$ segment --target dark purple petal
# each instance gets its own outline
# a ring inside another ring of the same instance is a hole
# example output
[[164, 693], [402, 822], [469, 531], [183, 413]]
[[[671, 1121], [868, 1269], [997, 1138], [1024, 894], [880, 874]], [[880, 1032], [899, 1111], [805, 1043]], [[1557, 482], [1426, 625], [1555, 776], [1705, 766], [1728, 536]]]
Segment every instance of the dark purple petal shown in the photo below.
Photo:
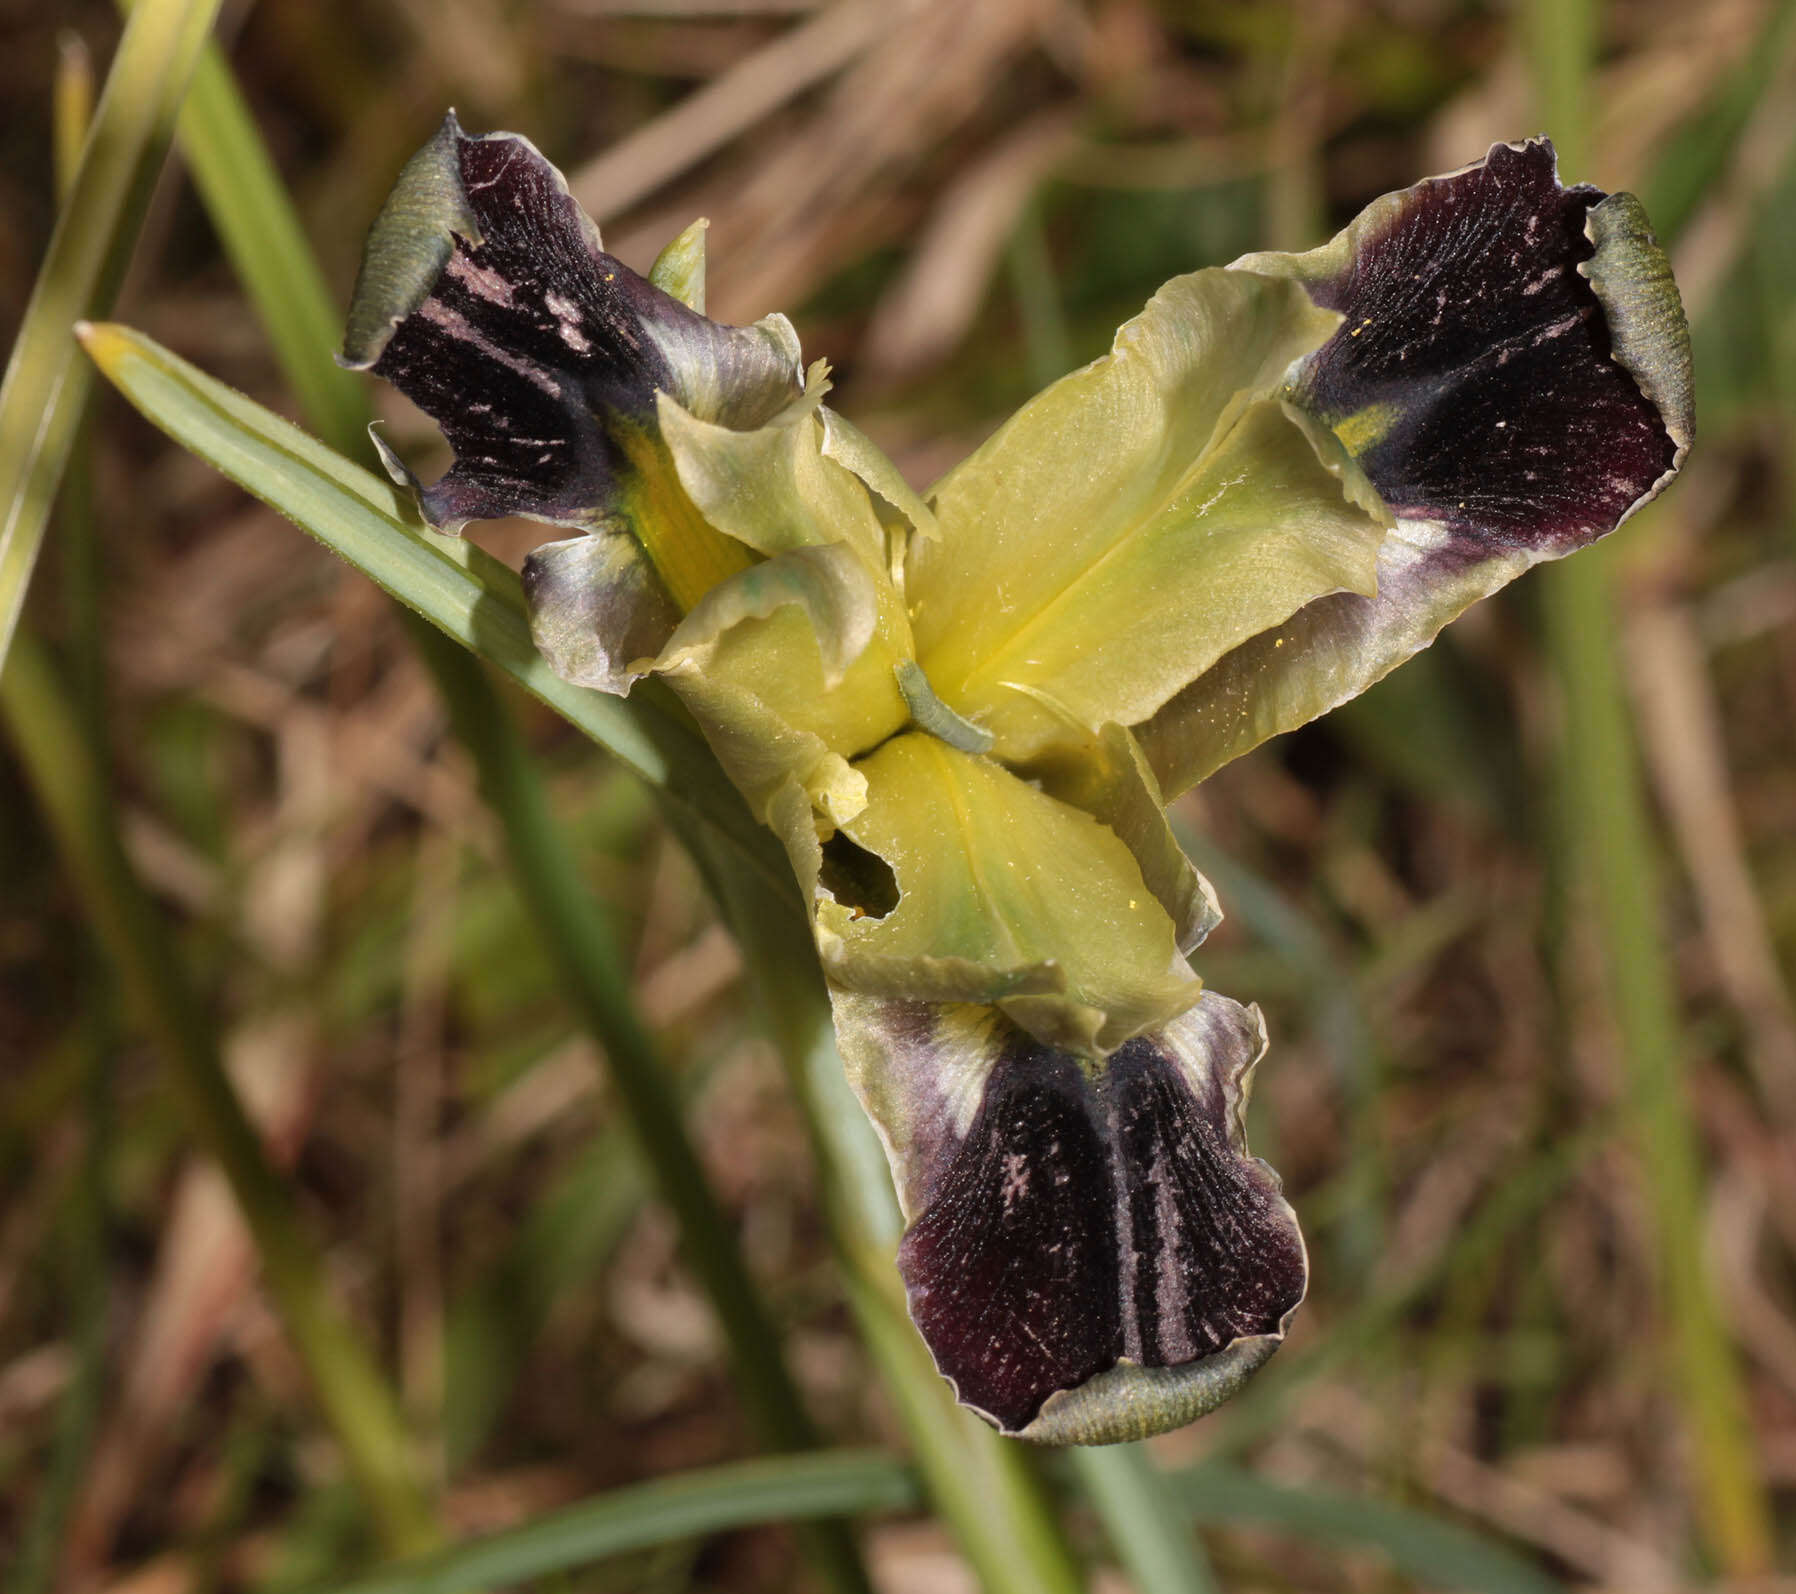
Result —
[[567, 525], [591, 525], [619, 506], [625, 479], [643, 467], [644, 441], [655, 433], [655, 393], [666, 392], [699, 417], [741, 427], [761, 424], [797, 391], [797, 347], [784, 322], [739, 330], [707, 320], [603, 252], [596, 229], [571, 196], [560, 173], [526, 140], [511, 134], [467, 137], [451, 113], [436, 137], [408, 164], [372, 231], [349, 319], [343, 363], [388, 378], [439, 423], [457, 456], [449, 473], [419, 494], [423, 511], [434, 526], [517, 513]]
[[1227, 1137], [1228, 1112], [1219, 1080], [1209, 1079], [1206, 1101], [1151, 1038], [1139, 1037], [1111, 1056], [1099, 1087], [1111, 1118], [1117, 1164], [1123, 1170], [1127, 1204], [1118, 1211], [1118, 1237], [1123, 1263], [1124, 1355], [1145, 1367], [1176, 1366], [1215, 1354], [1239, 1339], [1274, 1333], [1304, 1292], [1303, 1251], [1275, 1182], [1261, 1163], [1237, 1153]]
[[[1240, 1144], [1241, 1086], [1262, 1042], [1256, 1014], [1208, 993], [1191, 1012], [1094, 1064], [1042, 1045], [1001, 1021], [980, 1030], [921, 1004], [837, 1000], [852, 1065], [865, 1056], [865, 1026], [880, 1026], [879, 1047], [897, 1067], [862, 1091], [886, 1134], [913, 1219], [898, 1253], [916, 1325], [960, 1399], [1012, 1434], [1053, 1441], [1103, 1442], [1190, 1421], [1228, 1393], [1272, 1348], [1304, 1292], [1307, 1268], [1301, 1238], [1275, 1176]], [[962, 1130], [944, 1106], [972, 1093], [978, 1104]]]
[[[1434, 522], [1474, 539], [1479, 549], [1561, 553], [1605, 533], [1668, 476], [1689, 430], [1688, 414], [1664, 414], [1618, 357], [1610, 314], [1584, 269], [1597, 249], [1588, 226], [1590, 211], [1607, 197], [1592, 186], [1561, 187], [1551, 143], [1494, 146], [1483, 162], [1423, 183], [1371, 206], [1339, 241], [1309, 256], [1286, 257], [1318, 303], [1343, 314], [1342, 329], [1301, 369], [1294, 396], [1341, 431], [1370, 479], [1397, 516]], [[1260, 270], [1276, 257], [1258, 256], [1237, 265]]]
[[1026, 1428], [1050, 1393], [1079, 1385], [1115, 1363], [1122, 1350], [1116, 1186], [1107, 1134], [1094, 1117], [1091, 1093], [1072, 1055], [1048, 1050], [1019, 1035], [994, 1068], [977, 1117], [945, 1169], [932, 1202], [904, 1237], [898, 1256], [916, 1326], [961, 1399], [1012, 1432]]
[[1337, 238], [1309, 255], [1249, 255], [1234, 268], [1298, 278], [1317, 302], [1343, 314], [1342, 327], [1293, 373], [1291, 396], [1333, 428], [1397, 518], [1379, 550], [1375, 594], [1331, 593], [1234, 648], [1133, 730], [1164, 792], [1173, 796], [1272, 735], [1292, 729], [1360, 693], [1431, 641], [1452, 618], [1541, 560], [1563, 556], [1607, 533], [1664, 487], [1681, 464], [1693, 434], [1689, 333], [1666, 258], [1633, 196], [1559, 186], [1551, 144], [1496, 145], [1481, 163], [1376, 201]]

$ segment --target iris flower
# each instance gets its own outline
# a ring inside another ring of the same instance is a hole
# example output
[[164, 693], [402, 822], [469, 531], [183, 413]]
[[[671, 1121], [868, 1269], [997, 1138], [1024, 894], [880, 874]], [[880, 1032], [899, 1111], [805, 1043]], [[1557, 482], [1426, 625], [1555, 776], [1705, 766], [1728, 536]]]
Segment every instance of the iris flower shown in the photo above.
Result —
[[1259, 1012], [1206, 990], [1186, 959], [1220, 918], [1216, 901], [1169, 831], [1164, 804], [1235, 756], [1359, 693], [1522, 570], [1599, 538], [1665, 487], [1692, 435], [1687, 331], [1669, 270], [1633, 197], [1560, 184], [1548, 141], [1495, 145], [1480, 162], [1376, 201], [1328, 245], [1306, 254], [1258, 254], [1167, 282], [1100, 359], [1048, 387], [925, 495], [823, 401], [830, 385], [782, 315], [734, 328], [703, 315], [703, 226], [681, 235], [645, 279], [608, 254], [556, 170], [520, 136], [467, 137], [452, 118], [405, 169], [370, 237], [343, 358], [395, 383], [439, 423], [455, 454], [447, 475], [425, 487], [385, 451], [435, 529], [517, 514], [571, 530], [529, 557], [524, 578], [538, 647], [566, 679], [614, 694], [655, 673], [678, 693], [754, 811], [783, 841], [811, 914], [850, 1078], [884, 1140], [908, 1226], [897, 1256], [917, 1326], [959, 1397], [1006, 1433], [1049, 1442], [1114, 1442], [1189, 1422], [1228, 1396], [1278, 1345], [1307, 1285], [1304, 1243], [1275, 1173], [1245, 1149], [1248, 1080], [1267, 1043]]

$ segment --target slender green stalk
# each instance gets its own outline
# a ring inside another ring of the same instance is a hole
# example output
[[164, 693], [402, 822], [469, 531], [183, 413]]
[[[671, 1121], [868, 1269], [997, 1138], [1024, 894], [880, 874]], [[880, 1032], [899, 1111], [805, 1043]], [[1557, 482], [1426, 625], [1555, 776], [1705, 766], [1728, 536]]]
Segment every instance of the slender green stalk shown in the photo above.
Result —
[[[110, 971], [89, 939], [82, 956], [86, 1009], [80, 1022], [86, 1071], [83, 1111], [87, 1140], [68, 1219], [68, 1242], [63, 1251], [69, 1298], [73, 1372], [59, 1405], [55, 1437], [42, 1488], [24, 1527], [6, 1594], [41, 1594], [53, 1586], [64, 1529], [92, 1448], [107, 1378], [108, 1243], [110, 1228], [108, 1182], [114, 1135], [113, 1092], [116, 1013]], [[99, 632], [88, 434], [83, 425], [75, 438], [58, 516], [65, 544], [65, 588], [72, 645], [80, 677], [78, 693], [91, 746], [101, 747], [101, 684], [104, 666]], [[71, 194], [93, 109], [94, 84], [91, 61], [77, 34], [66, 34], [61, 41], [53, 98], [53, 159], [59, 203]]]
[[1629, 1102], [1646, 1182], [1661, 1274], [1658, 1289], [1672, 1329], [1670, 1373], [1693, 1440], [1692, 1469], [1699, 1519], [1710, 1548], [1731, 1576], [1755, 1576], [1770, 1570], [1771, 1517], [1753, 1447], [1742, 1376], [1706, 1267], [1702, 1234], [1705, 1188], [1676, 997], [1676, 975], [1663, 945], [1664, 904], [1617, 660], [1608, 561], [1599, 548], [1552, 570], [1544, 595], [1547, 634], [1564, 703], [1565, 725], [1560, 753], [1570, 832], [1593, 893], [1614, 1018], [1622, 1039]]
[[[208, 44], [201, 54], [177, 125], [182, 156], [234, 271], [252, 301], [281, 370], [307, 423], [324, 442], [351, 459], [372, 459], [365, 431], [370, 418], [362, 379], [336, 365], [333, 354], [343, 338], [341, 316], [298, 215], [228, 65], [216, 44]], [[127, 12], [141, 0], [118, 0]]]
[[82, 155], [94, 113], [95, 84], [91, 57], [81, 36], [71, 30], [60, 35], [58, 61], [52, 99], [52, 144], [56, 194], [59, 208], [67, 204], [74, 192]]
[[1529, 59], [1535, 106], [1546, 119], [1558, 153], [1561, 173], [1576, 178], [1587, 162], [1590, 133], [1587, 97], [1592, 89], [1590, 78], [1599, 35], [1603, 0], [1529, 0], [1520, 18]]
[[900, 1460], [871, 1451], [835, 1451], [823, 1455], [762, 1460], [718, 1466], [624, 1488], [417, 1560], [386, 1568], [367, 1578], [332, 1586], [329, 1594], [465, 1594], [491, 1587], [513, 1587], [579, 1569], [607, 1557], [760, 1523], [812, 1520], [851, 1513], [908, 1509], [918, 1504], [919, 1493], [913, 1476]]
[[[1564, 717], [1559, 755], [1567, 834], [1592, 893], [1614, 1017], [1621, 1037], [1630, 1109], [1647, 1182], [1664, 1308], [1672, 1329], [1669, 1370], [1690, 1431], [1697, 1516], [1710, 1550], [1728, 1575], [1746, 1577], [1767, 1573], [1772, 1563], [1772, 1517], [1754, 1450], [1744, 1385], [1734, 1346], [1726, 1332], [1703, 1254], [1704, 1178], [1687, 1078], [1675, 972], [1663, 946], [1664, 901], [1618, 658], [1610, 545], [1605, 544], [1544, 572], [1543, 594], [1547, 639], [1559, 681]], [[1560, 147], [1562, 162], [1575, 177], [1584, 165], [1588, 139], [1589, 72], [1599, 16], [1598, 0], [1531, 0], [1527, 14], [1540, 105]]]
[[341, 317], [292, 204], [224, 59], [214, 45], [202, 54], [179, 126], [182, 153], [234, 269], [255, 300], [260, 319], [303, 415], [327, 443], [355, 459], [369, 455], [367, 406], [362, 380], [336, 365], [332, 355], [342, 340]]
[[1101, 1516], [1115, 1552], [1139, 1594], [1219, 1594], [1219, 1586], [1169, 1478], [1158, 1467], [1144, 1445], [1134, 1444], [1075, 1449], [1071, 1457], [1073, 1468]]
[[67, 1244], [62, 1255], [70, 1305], [69, 1339], [74, 1353], [71, 1377], [60, 1402], [53, 1446], [40, 1493], [21, 1534], [17, 1557], [4, 1586], [7, 1594], [45, 1594], [55, 1586], [57, 1563], [66, 1524], [90, 1457], [107, 1382], [108, 1241], [111, 1225], [108, 1185], [114, 1139], [113, 1085], [114, 1019], [106, 972], [89, 950], [88, 990], [103, 993], [83, 1018], [86, 1072], [83, 1111], [88, 1137], [67, 1220]]
[[140, 227], [199, 48], [209, 33], [220, 0], [145, 0], [126, 26], [99, 102], [79, 168], [27, 306], [0, 391], [0, 662], [10, 643], [92, 377], [71, 336], [75, 322], [109, 310]]
[[271, 1167], [222, 1066], [214, 1034], [179, 962], [172, 936], [123, 854], [106, 789], [80, 721], [41, 649], [27, 636], [19, 635], [0, 681], [0, 708], [97, 938], [163, 1054], [200, 1141], [222, 1166], [256, 1243], [271, 1295], [389, 1547], [400, 1553], [428, 1548], [436, 1536], [429, 1505], [416, 1486], [401, 1416], [370, 1355], [334, 1308], [317, 1254], [306, 1241], [287, 1186]]
[[[90, 428], [78, 422], [71, 439], [56, 514], [62, 593], [76, 697], [86, 718], [97, 754], [105, 758], [105, 652], [103, 632], [103, 571], [93, 493]], [[67, 206], [73, 195], [94, 106], [94, 78], [91, 58], [80, 36], [70, 31], [61, 37], [52, 111], [53, 153], [59, 206]]]

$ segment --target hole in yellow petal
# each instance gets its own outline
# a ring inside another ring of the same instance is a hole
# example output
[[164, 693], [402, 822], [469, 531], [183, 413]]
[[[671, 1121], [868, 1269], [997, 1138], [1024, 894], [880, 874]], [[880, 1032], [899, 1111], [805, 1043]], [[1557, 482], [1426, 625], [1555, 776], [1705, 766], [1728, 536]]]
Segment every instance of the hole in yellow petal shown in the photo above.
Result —
[[823, 887], [837, 903], [852, 910], [857, 917], [883, 919], [898, 906], [900, 893], [894, 872], [886, 860], [855, 842], [843, 832], [838, 831], [822, 845], [822, 866], [819, 878]]

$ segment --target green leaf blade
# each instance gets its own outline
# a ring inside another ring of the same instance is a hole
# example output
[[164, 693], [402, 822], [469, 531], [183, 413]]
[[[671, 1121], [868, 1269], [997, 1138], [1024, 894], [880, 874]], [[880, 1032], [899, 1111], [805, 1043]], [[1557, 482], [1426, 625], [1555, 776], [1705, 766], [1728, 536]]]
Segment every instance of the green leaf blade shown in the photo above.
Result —
[[1479, 1594], [1561, 1594], [1561, 1585], [1501, 1544], [1429, 1514], [1379, 1501], [1317, 1490], [1276, 1485], [1225, 1464], [1209, 1463], [1168, 1477], [1168, 1483], [1199, 1522], [1232, 1527], [1248, 1521], [1285, 1531], [1301, 1541], [1363, 1546], [1383, 1551], [1400, 1573], [1428, 1586], [1469, 1590]]
[[628, 703], [561, 681], [532, 645], [518, 576], [474, 544], [425, 532], [404, 522], [394, 488], [336, 454], [295, 427], [128, 327], [90, 324], [80, 334], [90, 356], [127, 399], [162, 430], [362, 571], [381, 588], [505, 673], [612, 753], [643, 779], [691, 802], [788, 890], [786, 866], [772, 840], [714, 775], [714, 765], [698, 737], [670, 714], [642, 700]]
[[627, 1487], [435, 1555], [410, 1561], [335, 1589], [332, 1594], [460, 1594], [464, 1591], [517, 1586], [526, 1580], [575, 1569], [610, 1556], [726, 1530], [767, 1523], [812, 1520], [862, 1512], [903, 1510], [920, 1504], [921, 1493], [913, 1473], [898, 1459], [872, 1451], [835, 1451], [817, 1455], [738, 1463], [704, 1469], [676, 1478]]
[[0, 387], [0, 660], [5, 659], [90, 386], [91, 374], [79, 360], [70, 328], [83, 316], [103, 315], [110, 307], [137, 237], [194, 65], [218, 9], [219, 0], [143, 0], [128, 22], [94, 117], [79, 170], [43, 261]]
[[330, 446], [349, 456], [366, 453], [367, 404], [358, 378], [335, 363], [332, 352], [342, 341], [342, 317], [279, 173], [221, 52], [210, 44], [202, 51], [178, 125], [181, 152], [234, 268], [252, 300], [300, 410]]

